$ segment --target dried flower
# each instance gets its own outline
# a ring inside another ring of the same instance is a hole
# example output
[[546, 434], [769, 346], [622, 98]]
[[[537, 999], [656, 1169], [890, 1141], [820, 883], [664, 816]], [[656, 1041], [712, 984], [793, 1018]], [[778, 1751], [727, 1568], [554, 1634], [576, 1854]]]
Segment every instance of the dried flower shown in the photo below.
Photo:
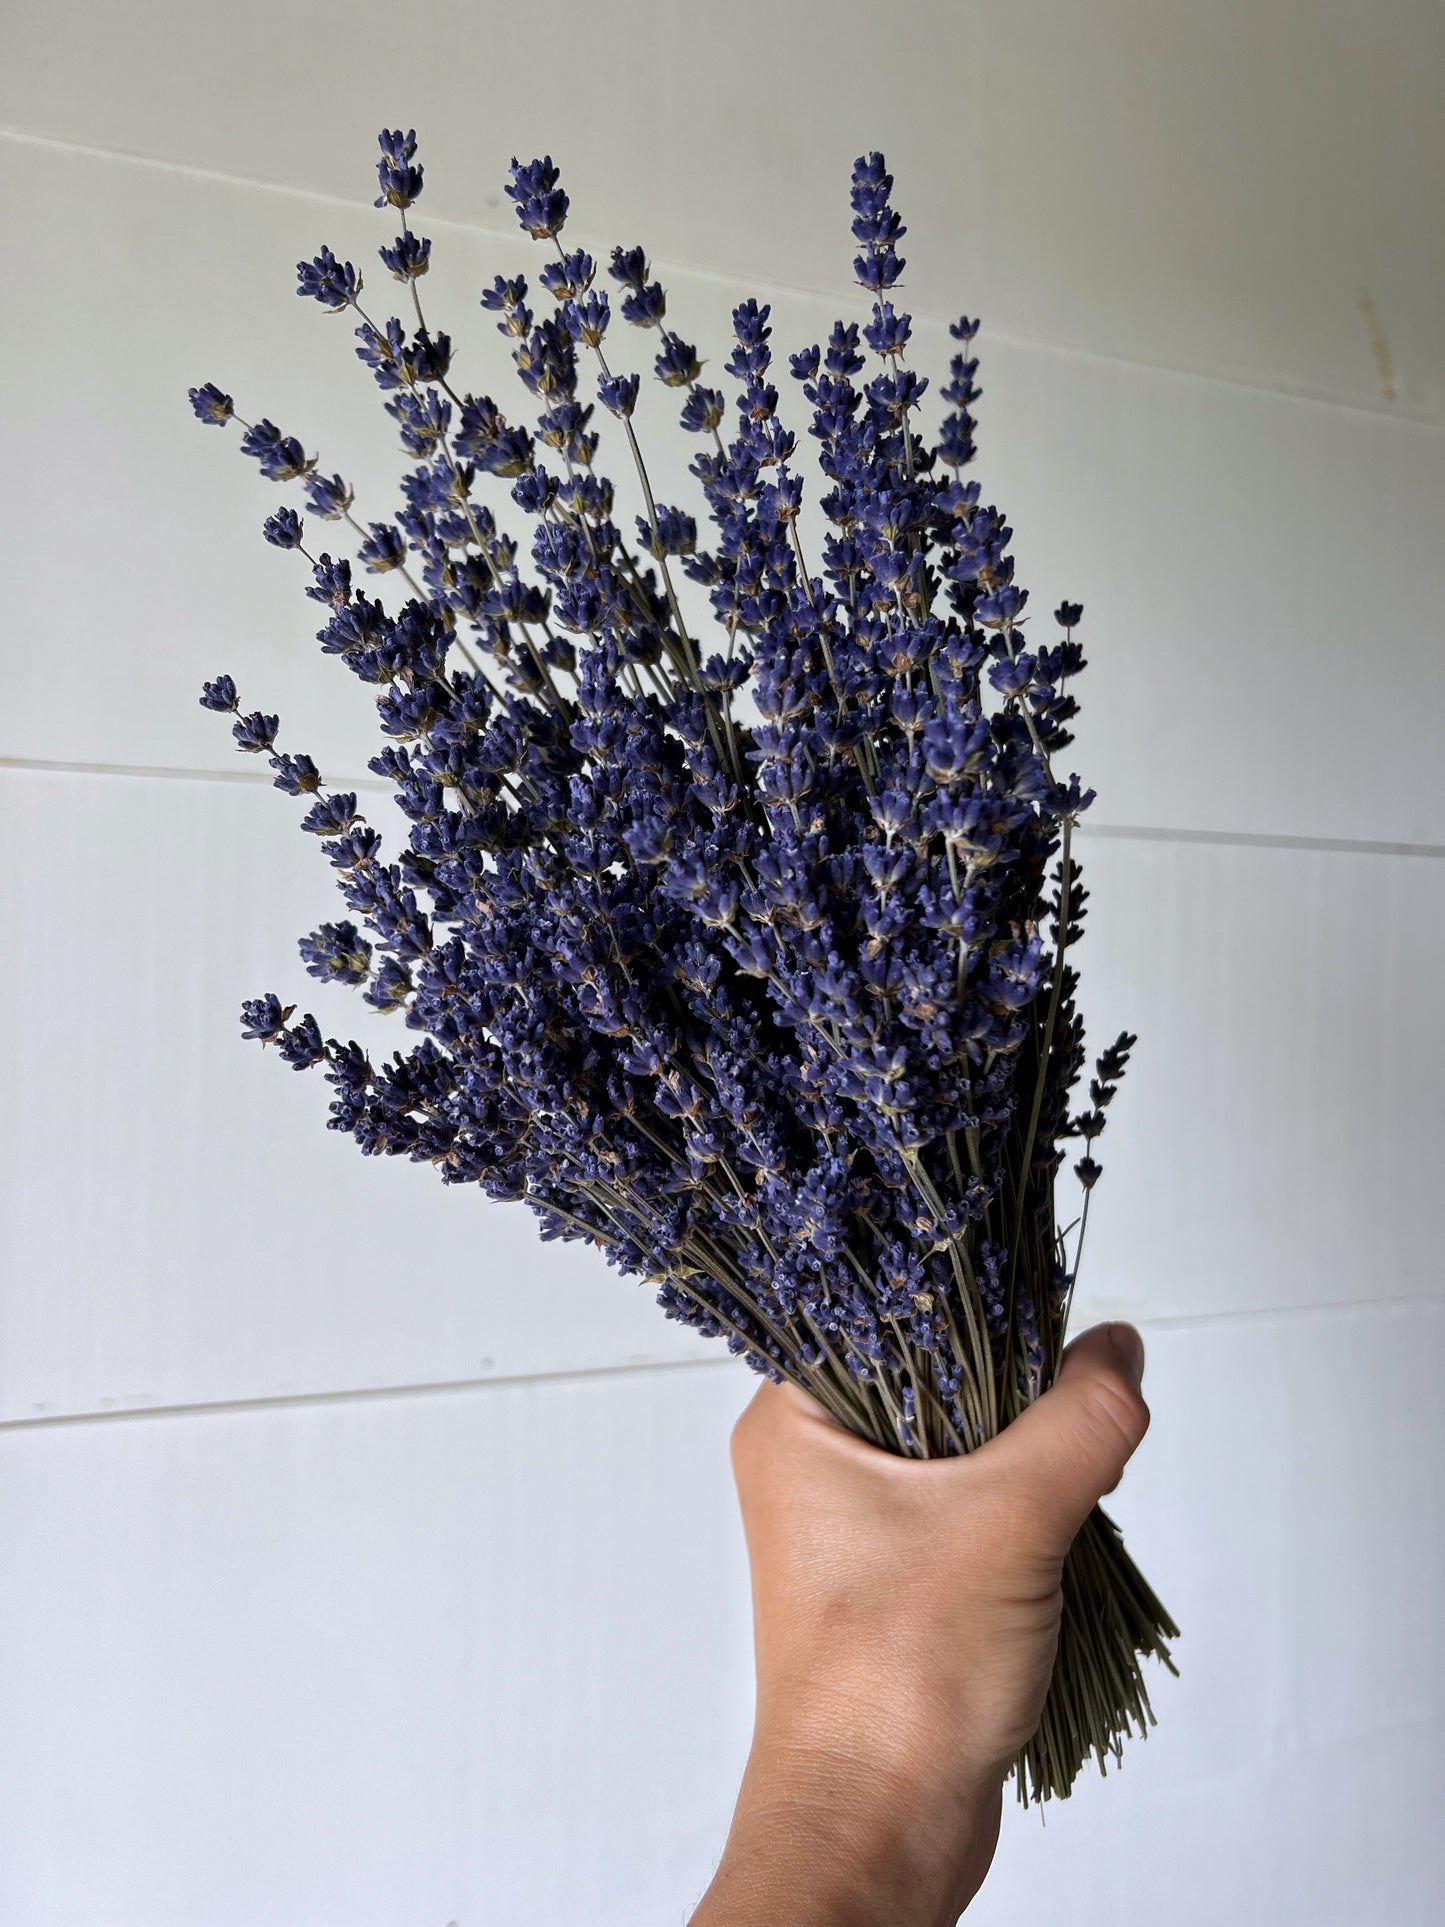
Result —
[[[1086, 907], [1071, 835], [1093, 794], [1056, 768], [1075, 708], [1080, 606], [1059, 606], [1060, 643], [1032, 638], [1004, 517], [961, 472], [974, 459], [975, 321], [959, 320], [937, 441], [921, 432], [928, 382], [906, 365], [913, 323], [888, 297], [903, 271], [891, 177], [875, 152], [852, 175], [855, 270], [873, 310], [788, 359], [824, 479], [822, 545], [809, 557], [802, 536], [803, 481], [775, 378], [770, 308], [745, 299], [732, 312], [733, 417], [693, 346], [665, 327], [666, 297], [640, 247], [610, 256], [622, 322], [658, 332], [651, 372], [701, 445], [690, 466], [707, 519], [655, 497], [632, 425], [640, 376], [609, 364], [611, 307], [589, 254], [562, 250], [568, 200], [551, 157], [512, 165], [507, 195], [548, 256], [536, 278], [554, 307], [539, 319], [522, 278], [497, 279], [480, 297], [509, 344], [534, 422], [526, 427], [453, 376], [451, 342], [427, 326], [418, 291], [431, 246], [408, 227], [380, 258], [409, 292], [410, 321], [367, 315], [355, 270], [325, 249], [298, 270], [300, 293], [357, 315], [358, 354], [376, 378], [409, 460], [394, 518], [353, 521], [351, 490], [267, 419], [242, 426], [242, 447], [272, 480], [301, 480], [311, 512], [354, 529], [362, 564], [406, 584], [394, 607], [356, 591], [348, 558], [312, 557], [305, 591], [326, 613], [318, 642], [374, 688], [385, 746], [374, 760], [411, 827], [396, 854], [306, 758], [276, 751], [277, 718], [242, 714], [229, 676], [205, 685], [202, 704], [231, 716], [240, 748], [269, 755], [278, 787], [312, 799], [301, 826], [321, 839], [350, 915], [300, 942], [308, 974], [357, 986], [373, 1010], [399, 1013], [419, 1041], [383, 1066], [268, 995], [245, 1004], [244, 1031], [332, 1084], [330, 1128], [535, 1210], [544, 1237], [586, 1240], [623, 1271], [653, 1281], [667, 1315], [719, 1337], [759, 1372], [795, 1380], [865, 1438], [913, 1457], [972, 1451], [1034, 1399], [1057, 1371], [1076, 1263], [1055, 1220], [1055, 1178], [1072, 1135], [1087, 1201], [1100, 1172], [1092, 1153], [1134, 1040], [1126, 1035], [1099, 1060], [1087, 1110], [1070, 1114], [1085, 1051], [1070, 962]], [[1020, 1793], [1064, 1793], [1088, 1749], [1113, 1747], [1146, 1705], [1136, 1654], [1167, 1654], [1168, 1620], [1097, 1513], [1065, 1573], [1084, 1631], [1069, 1633], [1042, 1729], [1023, 1756]], [[595, 396], [615, 424], [647, 505], [630, 543], [601, 472]], [[378, 206], [409, 210], [423, 188], [414, 134], [382, 133]], [[525, 555], [482, 498], [500, 488], [532, 523]], [[190, 392], [199, 419], [224, 426], [234, 405], [212, 384]], [[716, 627], [706, 641], [683, 617], [682, 583], [704, 593]], [[300, 549], [301, 518], [285, 507], [266, 522], [268, 541]]]

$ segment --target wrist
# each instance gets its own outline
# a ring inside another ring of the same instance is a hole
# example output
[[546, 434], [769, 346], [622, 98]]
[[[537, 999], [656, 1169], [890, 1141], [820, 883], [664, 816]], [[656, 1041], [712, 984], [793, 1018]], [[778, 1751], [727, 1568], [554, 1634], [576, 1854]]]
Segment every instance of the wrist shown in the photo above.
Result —
[[952, 1927], [984, 1880], [996, 1841], [1001, 1805], [1000, 1779], [941, 1791], [938, 1776], [921, 1760], [914, 1771], [903, 1761], [872, 1757], [824, 1742], [790, 1743], [760, 1737], [754, 1744], [719, 1869], [694, 1919], [695, 1927], [770, 1927], [782, 1920], [799, 1927]]

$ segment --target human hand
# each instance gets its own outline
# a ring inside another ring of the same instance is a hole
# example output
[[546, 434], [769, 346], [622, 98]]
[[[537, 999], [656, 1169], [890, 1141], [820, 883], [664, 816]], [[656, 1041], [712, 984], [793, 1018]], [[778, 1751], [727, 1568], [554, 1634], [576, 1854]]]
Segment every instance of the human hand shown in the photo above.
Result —
[[1038, 1724], [1057, 1648], [1063, 1556], [1095, 1503], [1116, 1485], [1150, 1418], [1139, 1389], [1144, 1344], [1130, 1325], [1095, 1326], [1067, 1349], [1056, 1385], [988, 1444], [964, 1458], [906, 1461], [850, 1435], [793, 1385], [763, 1385], [733, 1429], [733, 1459], [752, 1573], [757, 1689], [754, 1738], [724, 1855], [692, 1927], [951, 1927], [984, 1880], [997, 1841], [1004, 1777]]

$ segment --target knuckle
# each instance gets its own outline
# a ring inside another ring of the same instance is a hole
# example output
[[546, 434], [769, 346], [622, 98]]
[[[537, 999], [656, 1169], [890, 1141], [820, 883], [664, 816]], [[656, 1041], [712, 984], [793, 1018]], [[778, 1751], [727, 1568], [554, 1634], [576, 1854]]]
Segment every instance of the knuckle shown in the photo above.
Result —
[[1149, 1410], [1139, 1390], [1120, 1374], [1110, 1372], [1096, 1377], [1083, 1408], [1083, 1421], [1098, 1442], [1120, 1452], [1126, 1460], [1142, 1440], [1150, 1422]]
[[767, 1427], [767, 1419], [755, 1394], [732, 1425], [729, 1442], [730, 1456], [735, 1478], [740, 1483], [751, 1476], [767, 1454], [763, 1434]]
[[730, 1455], [735, 1471], [741, 1470], [751, 1457], [753, 1449], [753, 1424], [750, 1417], [751, 1406], [734, 1421], [730, 1435]]

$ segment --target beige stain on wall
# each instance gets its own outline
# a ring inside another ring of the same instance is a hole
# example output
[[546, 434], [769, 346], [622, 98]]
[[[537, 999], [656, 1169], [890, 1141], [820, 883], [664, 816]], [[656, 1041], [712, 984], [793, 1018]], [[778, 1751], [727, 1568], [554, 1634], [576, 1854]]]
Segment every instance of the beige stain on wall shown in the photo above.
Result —
[[1360, 288], [1359, 307], [1367, 328], [1380, 379], [1382, 396], [1388, 402], [1393, 403], [1398, 399], [1394, 366], [1390, 347], [1375, 300], [1367, 289]]

